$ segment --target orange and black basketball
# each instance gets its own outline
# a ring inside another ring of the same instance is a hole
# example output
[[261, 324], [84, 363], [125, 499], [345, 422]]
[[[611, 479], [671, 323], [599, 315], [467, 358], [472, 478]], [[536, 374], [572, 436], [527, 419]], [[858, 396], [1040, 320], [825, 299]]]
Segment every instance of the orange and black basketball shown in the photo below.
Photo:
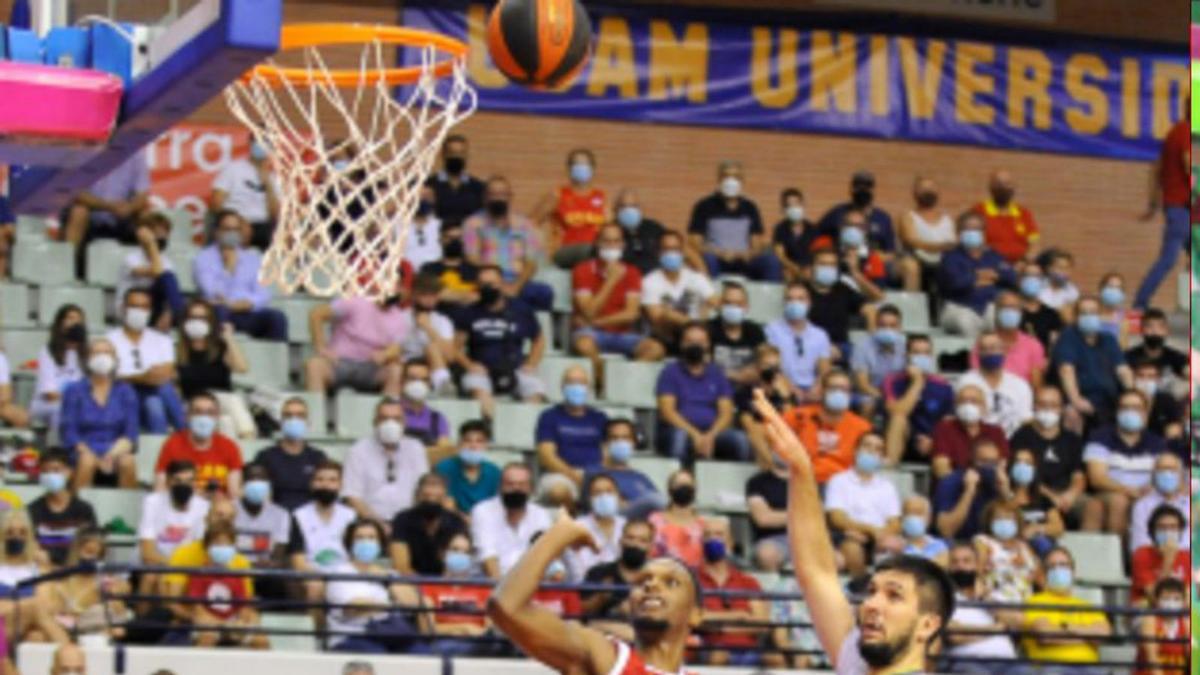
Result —
[[526, 86], [553, 88], [570, 82], [584, 66], [591, 51], [592, 34], [591, 21], [579, 0], [500, 0], [491, 12], [487, 27], [488, 46], [493, 62], [512, 81]]

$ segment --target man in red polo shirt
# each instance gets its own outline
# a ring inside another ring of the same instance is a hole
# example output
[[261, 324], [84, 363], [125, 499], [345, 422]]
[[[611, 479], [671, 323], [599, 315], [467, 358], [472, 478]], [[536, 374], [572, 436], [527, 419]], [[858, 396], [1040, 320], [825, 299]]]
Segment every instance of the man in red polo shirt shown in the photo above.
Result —
[[1031, 211], [1015, 202], [1015, 185], [1011, 173], [1004, 169], [997, 169], [991, 176], [989, 183], [990, 197], [971, 208], [985, 219], [985, 237], [987, 245], [1012, 264], [1025, 259], [1031, 259], [1037, 255], [1037, 243], [1040, 237], [1039, 229]]
[[1165, 220], [1160, 253], [1137, 291], [1133, 307], [1144, 310], [1149, 304], [1155, 291], [1174, 266], [1179, 253], [1187, 248], [1189, 236], [1190, 171], [1189, 158], [1191, 140], [1189, 122], [1190, 100], [1184, 99], [1182, 115], [1165, 137], [1160, 154], [1153, 171], [1148, 209], [1142, 220], [1151, 220], [1162, 206]]
[[761, 622], [763, 626], [729, 625], [701, 629], [702, 643], [706, 648], [721, 647], [729, 650], [707, 650], [702, 653], [702, 661], [708, 665], [757, 666], [783, 666], [778, 654], [763, 654], [760, 647], [767, 636], [770, 614], [768, 605], [762, 599], [740, 596], [734, 597], [708, 593], [714, 591], [761, 592], [761, 586], [755, 578], [740, 571], [729, 559], [732, 549], [732, 538], [728, 519], [719, 518], [705, 518], [703, 537], [704, 560], [698, 571], [698, 578], [705, 593], [703, 604], [703, 623], [716, 622]]
[[933, 431], [932, 469], [935, 479], [943, 478], [953, 471], [969, 468], [973, 453], [973, 447], [977, 440], [984, 439], [992, 441], [998, 448], [1002, 459], [1008, 459], [1009, 447], [1003, 430], [998, 426], [982, 421], [988, 411], [988, 402], [984, 392], [977, 386], [970, 384], [960, 387], [955, 396], [956, 409], [953, 417], [948, 416], [936, 424]]

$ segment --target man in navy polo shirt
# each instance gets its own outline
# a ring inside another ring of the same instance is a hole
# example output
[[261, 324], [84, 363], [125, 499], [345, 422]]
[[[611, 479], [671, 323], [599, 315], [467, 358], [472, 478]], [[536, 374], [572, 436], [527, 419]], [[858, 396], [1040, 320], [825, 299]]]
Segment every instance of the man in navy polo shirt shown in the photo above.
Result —
[[[1083, 450], [1089, 484], [1103, 506], [1103, 524], [1108, 532], [1122, 534], [1126, 532], [1130, 510], [1133, 503], [1149, 490], [1155, 457], [1167, 449], [1164, 439], [1147, 429], [1148, 401], [1140, 390], [1128, 390], [1123, 392], [1118, 400], [1116, 424], [1101, 427], [1090, 436]], [[1084, 529], [1098, 529], [1100, 519], [1099, 506], [1088, 509], [1084, 519]]]
[[1113, 335], [1102, 330], [1101, 303], [1095, 295], [1087, 295], [1080, 298], [1076, 306], [1074, 325], [1065, 327], [1051, 353], [1051, 361], [1072, 410], [1093, 425], [1107, 424], [1113, 420], [1113, 410], [1120, 391], [1133, 386], [1133, 376], [1117, 340]]
[[660, 452], [690, 465], [696, 458], [709, 459], [716, 457], [745, 461], [751, 458], [751, 447], [745, 434], [733, 428], [734, 412], [732, 385], [721, 368], [709, 361], [710, 343], [707, 327], [702, 322], [692, 322], [685, 326], [681, 334], [680, 360], [669, 364], [661, 371], [656, 387], [659, 423], [657, 444]]
[[563, 402], [542, 412], [537, 423], [535, 438], [539, 462], [544, 472], [559, 473], [569, 478], [578, 487], [582, 487], [586, 470], [599, 468], [603, 461], [601, 447], [604, 440], [607, 417], [603, 412], [587, 404], [590, 385], [588, 374], [581, 366], [576, 365], [565, 370], [562, 382]]
[[947, 332], [964, 335], [973, 341], [985, 326], [985, 315], [1001, 287], [1016, 287], [1016, 277], [1012, 266], [986, 243], [984, 234], [985, 222], [980, 213], [968, 212], [959, 217], [958, 224], [960, 246], [943, 253], [938, 270], [938, 280], [945, 302], [940, 323]]
[[926, 334], [912, 334], [907, 339], [907, 367], [887, 376], [881, 385], [889, 418], [886, 433], [887, 447], [887, 464], [892, 465], [906, 458], [928, 462], [933, 452], [933, 428], [940, 420], [953, 412], [955, 406], [953, 389], [946, 380], [936, 375], [936, 364], [931, 340]]

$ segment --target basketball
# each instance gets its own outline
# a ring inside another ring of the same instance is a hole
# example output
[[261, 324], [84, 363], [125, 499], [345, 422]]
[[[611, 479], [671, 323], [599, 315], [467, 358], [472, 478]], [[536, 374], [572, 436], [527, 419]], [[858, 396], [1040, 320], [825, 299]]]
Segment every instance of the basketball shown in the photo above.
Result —
[[500, 0], [491, 12], [487, 26], [487, 41], [492, 60], [503, 74], [515, 83], [537, 88], [553, 88], [570, 82], [583, 67], [591, 50], [592, 34], [591, 21], [579, 0]]

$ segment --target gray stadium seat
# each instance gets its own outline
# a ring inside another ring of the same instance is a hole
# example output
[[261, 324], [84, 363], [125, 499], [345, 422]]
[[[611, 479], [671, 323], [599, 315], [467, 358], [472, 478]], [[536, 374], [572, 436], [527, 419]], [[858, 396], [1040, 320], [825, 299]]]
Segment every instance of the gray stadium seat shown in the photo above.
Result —
[[535, 315], [542, 333], [547, 338], [545, 355], [559, 355], [563, 354], [562, 348], [555, 344], [555, 323], [553, 315], [549, 312], [536, 312]]
[[947, 353], [953, 353], [961, 351], [969, 351], [973, 345], [971, 340], [962, 336], [935, 333], [931, 335], [931, 339], [935, 358]]
[[279, 309], [286, 315], [288, 320], [289, 342], [295, 344], [307, 344], [311, 342], [311, 338], [309, 326], [309, 314], [313, 307], [324, 303], [324, 300], [297, 295], [288, 297], [275, 297], [270, 305]]
[[0, 331], [0, 351], [3, 351], [9, 361], [10, 367], [14, 372], [20, 369], [25, 362], [36, 360], [39, 352], [49, 339], [48, 331], [41, 329], [21, 330], [14, 329]]
[[902, 329], [906, 332], [928, 332], [930, 325], [927, 296], [922, 292], [888, 291], [884, 294], [884, 303], [894, 305], [900, 310], [902, 318]]
[[538, 270], [534, 278], [549, 285], [553, 289], [554, 295], [552, 307], [554, 312], [570, 313], [572, 309], [572, 294], [571, 273], [550, 265], [542, 265]]
[[172, 245], [167, 248], [166, 257], [170, 260], [181, 292], [189, 294], [197, 291], [192, 271], [192, 261], [199, 250], [191, 246], [190, 242], [185, 242], [176, 248], [172, 239]]
[[535, 429], [541, 413], [549, 407], [543, 404], [497, 401], [495, 413], [496, 422], [493, 426], [495, 446], [522, 450], [535, 448]]
[[290, 613], [262, 612], [261, 617], [261, 626], [269, 631], [293, 631], [300, 632], [305, 631], [309, 634], [273, 634], [269, 636], [271, 650], [285, 651], [316, 652], [315, 626], [312, 616], [306, 613]]
[[135, 529], [140, 519], [142, 502], [146, 493], [140, 489], [87, 488], [81, 491], [80, 497], [93, 506], [99, 525], [103, 527], [112, 521], [119, 518]]
[[75, 286], [44, 286], [39, 289], [38, 312], [38, 323], [43, 326], [50, 327], [58, 308], [67, 303], [79, 305], [85, 313], [85, 325], [90, 332], [104, 331], [106, 323], [106, 316], [103, 291], [99, 288]]
[[141, 434], [138, 439], [137, 450], [135, 454], [137, 469], [137, 475], [139, 483], [152, 486], [154, 482], [155, 467], [162, 446], [168, 435], [150, 434]]
[[697, 461], [695, 466], [697, 491], [696, 505], [698, 509], [731, 512], [746, 512], [745, 487], [747, 481], [761, 470], [756, 465], [748, 463], [713, 461]]
[[47, 226], [50, 219], [32, 216], [18, 215], [16, 219], [16, 224], [17, 241], [23, 240], [31, 242], [38, 242], [46, 240], [47, 234]]
[[112, 289], [117, 285], [123, 261], [127, 254], [137, 248], [132, 246], [124, 246], [113, 240], [103, 239], [89, 243], [87, 250], [87, 281], [90, 286]]
[[446, 416], [451, 439], [457, 441], [459, 428], [464, 422], [482, 418], [482, 412], [479, 402], [473, 399], [459, 399], [446, 398], [442, 399], [432, 399], [426, 404]]
[[365, 394], [342, 388], [337, 394], [335, 399], [336, 421], [336, 436], [346, 437], [356, 439], [371, 433], [374, 425], [374, 410], [381, 397], [377, 394]]
[[605, 402], [642, 409], [653, 409], [657, 407], [655, 389], [659, 375], [665, 364], [658, 362], [642, 362], [622, 360], [607, 363], [605, 370]]
[[783, 312], [784, 298], [784, 287], [779, 283], [747, 282], [745, 284], [749, 300], [748, 318], [765, 324], [781, 317]]
[[12, 276], [16, 279], [40, 285], [66, 285], [74, 282], [74, 249], [70, 243], [51, 241], [25, 242], [18, 239], [14, 247]]
[[1075, 532], [1065, 532], [1058, 543], [1070, 551], [1075, 561], [1077, 581], [1082, 584], [1092, 584], [1104, 586], [1129, 586], [1130, 580], [1123, 570], [1121, 540], [1118, 535], [1105, 533]]
[[913, 474], [907, 472], [902, 470], [882, 470], [879, 475], [891, 482], [895, 487], [901, 501], [915, 493], [915, 482]]
[[289, 349], [287, 343], [254, 339], [238, 334], [238, 343], [249, 366], [249, 372], [238, 376], [239, 383], [287, 389], [290, 382], [289, 361]]
[[0, 327], [7, 328], [27, 328], [33, 325], [30, 309], [29, 298], [29, 287], [20, 283], [0, 283]]
[[665, 495], [667, 491], [667, 483], [670, 475], [676, 471], [680, 465], [678, 461], [672, 458], [649, 455], [634, 455], [629, 462], [630, 467], [646, 475], [659, 489]]
[[545, 384], [547, 396], [550, 401], [557, 402], [562, 400], [561, 386], [563, 373], [567, 368], [573, 365], [581, 365], [592, 379], [592, 365], [589, 359], [579, 357], [557, 356], [548, 356], [543, 358], [539, 368], [539, 374]]

